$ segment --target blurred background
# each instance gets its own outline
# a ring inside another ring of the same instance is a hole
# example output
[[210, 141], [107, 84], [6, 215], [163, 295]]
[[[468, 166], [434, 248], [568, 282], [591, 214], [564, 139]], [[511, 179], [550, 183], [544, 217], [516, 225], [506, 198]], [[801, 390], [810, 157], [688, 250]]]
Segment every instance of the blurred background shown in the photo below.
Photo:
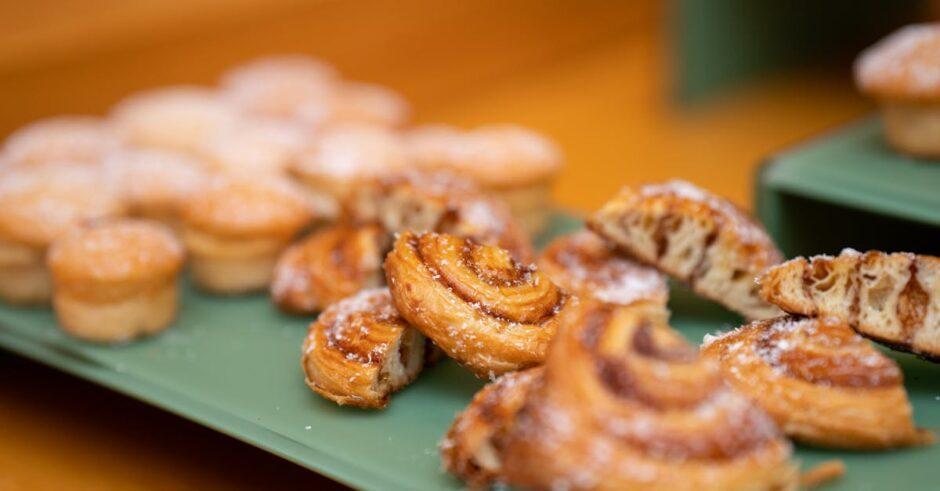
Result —
[[[858, 51], [903, 24], [937, 17], [939, 1], [907, 1], [641, 0], [512, 0], [442, 1], [420, 0], [157, 0], [139, 3], [120, 0], [36, 0], [0, 2], [0, 136], [36, 118], [60, 114], [103, 114], [112, 104], [135, 91], [177, 83], [213, 84], [227, 67], [261, 56], [282, 53], [307, 53], [336, 65], [347, 78], [383, 84], [401, 92], [412, 103], [417, 123], [440, 122], [466, 126], [507, 121], [529, 126], [556, 140], [568, 161], [555, 189], [556, 203], [581, 212], [595, 208], [624, 184], [682, 176], [750, 207], [754, 172], [765, 156], [871, 111], [872, 105], [853, 90], [850, 65]], [[248, 489], [330, 483], [307, 471], [185, 421], [21, 359], [0, 356], [0, 489]]]

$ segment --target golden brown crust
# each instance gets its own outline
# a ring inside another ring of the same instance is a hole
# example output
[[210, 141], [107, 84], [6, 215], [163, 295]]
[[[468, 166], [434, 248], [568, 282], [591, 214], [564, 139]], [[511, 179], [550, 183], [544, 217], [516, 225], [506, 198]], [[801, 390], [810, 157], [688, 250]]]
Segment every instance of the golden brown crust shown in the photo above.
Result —
[[387, 405], [391, 394], [413, 381], [423, 366], [425, 354], [425, 339], [420, 333], [409, 327], [392, 305], [388, 289], [366, 290], [332, 305], [311, 325], [304, 343], [301, 364], [306, 376], [307, 385], [322, 396], [339, 404], [367, 408], [381, 408]]
[[123, 144], [112, 126], [103, 119], [89, 116], [58, 116], [37, 121], [21, 128], [9, 135], [4, 143], [2, 151], [3, 160], [10, 165], [31, 165], [53, 163], [72, 163], [99, 164], [107, 154], [119, 148]]
[[912, 412], [902, 381], [902, 373], [896, 363], [879, 352], [843, 322], [834, 318], [815, 319], [785, 317], [777, 319], [758, 321], [714, 339], [708, 339], [703, 355], [719, 362], [728, 381], [770, 413], [788, 435], [799, 441], [820, 446], [855, 449], [877, 449], [926, 444], [933, 441], [932, 433], [913, 427]]
[[314, 313], [337, 301], [365, 289], [381, 286], [384, 282], [382, 267], [383, 258], [390, 244], [390, 237], [377, 225], [353, 226], [337, 225], [316, 232], [284, 251], [277, 263], [271, 287], [271, 295], [274, 302], [280, 309], [292, 313]]
[[151, 149], [129, 149], [112, 153], [105, 159], [105, 166], [115, 177], [131, 214], [152, 218], [178, 218], [181, 206], [190, 197], [205, 187], [209, 178], [200, 161], [188, 155], [176, 152]]
[[[409, 162], [398, 138], [394, 132], [384, 128], [367, 125], [351, 123], [326, 127], [311, 143], [308, 147], [302, 150], [290, 167], [291, 173], [305, 182], [313, 184], [347, 187], [356, 183], [400, 170], [406, 167]], [[342, 198], [342, 192], [337, 195]]]
[[746, 213], [730, 202], [684, 181], [670, 181], [662, 184], [652, 184], [633, 188], [627, 187], [588, 220], [589, 228], [635, 259], [653, 266], [682, 282], [689, 283], [694, 291], [750, 318], [769, 318], [780, 314], [779, 309], [765, 302], [758, 296], [754, 278], [771, 266], [780, 262], [782, 256], [765, 230]]
[[566, 291], [579, 297], [592, 298], [609, 303], [625, 305], [641, 300], [646, 300], [665, 305], [668, 299], [669, 290], [664, 277], [654, 269], [618, 255], [601, 239], [589, 231], [582, 231], [555, 240], [542, 251], [537, 262], [539, 269], [543, 272], [556, 284]]
[[624, 308], [593, 301], [584, 301], [563, 316], [559, 333], [553, 342], [542, 379], [531, 390], [504, 444], [503, 475], [509, 484], [520, 487], [607, 490], [656, 489], [795, 489], [796, 469], [790, 462], [791, 448], [768, 415], [725, 384], [715, 363], [697, 356], [696, 350], [668, 327], [664, 307], [641, 302]]
[[205, 161], [207, 166], [219, 172], [253, 174], [283, 174], [301, 149], [306, 135], [300, 127], [289, 123], [277, 120], [247, 120], [231, 125], [212, 135], [198, 147], [198, 153]]
[[936, 62], [940, 54], [940, 23], [908, 25], [893, 33], [862, 53], [855, 64], [855, 76], [857, 84], [862, 91], [878, 98], [895, 101], [913, 101], [931, 103], [940, 101], [940, 65]]
[[385, 263], [387, 281], [395, 304], [403, 317], [432, 340], [451, 357], [481, 376], [492, 376], [541, 364], [550, 340], [554, 335], [558, 313], [574, 302], [533, 266], [524, 266], [513, 260], [507, 250], [444, 234], [426, 233], [421, 236], [406, 231], [399, 236]]

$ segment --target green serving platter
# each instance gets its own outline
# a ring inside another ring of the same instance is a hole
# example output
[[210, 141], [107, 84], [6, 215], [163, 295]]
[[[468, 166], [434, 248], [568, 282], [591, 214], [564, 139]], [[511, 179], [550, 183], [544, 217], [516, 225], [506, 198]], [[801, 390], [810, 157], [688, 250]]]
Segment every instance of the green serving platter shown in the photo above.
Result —
[[[0, 346], [162, 408], [259, 447], [356, 488], [375, 490], [408, 490], [461, 489], [463, 484], [442, 471], [436, 447], [452, 420], [484, 383], [450, 361], [426, 370], [415, 383], [393, 397], [387, 410], [369, 411], [339, 407], [306, 389], [299, 364], [301, 345], [310, 318], [283, 316], [261, 295], [236, 298], [213, 297], [195, 290], [185, 283], [181, 313], [174, 327], [160, 336], [121, 346], [102, 346], [79, 342], [60, 333], [51, 310], [0, 307]], [[830, 489], [935, 488], [940, 479], [940, 446], [879, 453], [830, 451], [800, 448], [796, 455], [806, 466], [835, 457], [845, 459], [849, 474]], [[892, 354], [903, 366], [919, 425], [940, 428], [940, 367], [906, 355]], [[671, 301], [675, 326], [694, 342], [700, 342], [705, 333], [733, 328], [740, 322], [736, 317], [677, 288]], [[550, 232], [539, 242], [579, 227], [580, 221], [567, 215], [555, 215]]]

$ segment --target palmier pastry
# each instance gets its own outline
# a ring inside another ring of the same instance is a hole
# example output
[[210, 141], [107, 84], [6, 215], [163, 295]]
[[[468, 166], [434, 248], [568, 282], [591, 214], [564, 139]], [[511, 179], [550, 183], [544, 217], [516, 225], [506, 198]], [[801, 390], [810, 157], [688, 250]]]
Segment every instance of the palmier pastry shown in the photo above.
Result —
[[761, 296], [788, 312], [810, 316], [835, 316], [845, 321], [863, 335], [894, 348], [913, 352], [930, 359], [940, 359], [940, 259], [932, 256], [872, 251], [863, 254], [847, 248], [838, 256], [815, 256], [808, 259], [799, 257], [772, 268], [759, 279]]
[[177, 277], [183, 263], [183, 248], [169, 229], [155, 222], [139, 220], [117, 220], [97, 223], [57, 239], [50, 250], [48, 260], [54, 282], [54, 308], [61, 327], [70, 334], [87, 340], [111, 342], [125, 341], [142, 335], [154, 333], [168, 327], [176, 315], [178, 298]]
[[305, 196], [289, 182], [274, 178], [228, 176], [216, 179], [202, 192], [195, 195], [186, 203], [182, 217], [184, 242], [191, 256], [191, 270], [197, 285], [210, 292], [231, 294], [265, 290], [269, 285], [277, 259], [295, 237], [315, 218]]
[[730, 202], [683, 181], [670, 181], [663, 184], [646, 185], [635, 189], [626, 187], [589, 220], [590, 228], [632, 257], [657, 268], [680, 281], [687, 282], [696, 293], [717, 302], [749, 318], [761, 319], [780, 315], [779, 309], [759, 298], [754, 279], [767, 268], [782, 261], [782, 256], [765, 230], [748, 215]]
[[666, 324], [668, 314], [662, 306], [642, 302], [623, 307], [586, 300], [563, 315], [559, 332], [552, 344], [541, 380], [531, 389], [503, 445], [503, 477], [507, 483], [521, 488], [586, 490], [683, 489], [796, 489], [797, 470], [790, 460], [792, 448], [768, 414], [725, 384], [716, 362], [698, 357], [697, 352]]
[[103, 119], [89, 116], [59, 116], [34, 122], [12, 133], [5, 141], [2, 152], [5, 161], [10, 165], [29, 165], [55, 163], [72, 163], [99, 164], [105, 155], [121, 146], [122, 142], [112, 126]]
[[876, 99], [882, 108], [884, 129], [888, 142], [902, 152], [917, 156], [935, 158], [940, 157], [940, 22], [907, 26], [895, 32], [862, 53], [855, 64], [855, 80], [861, 91]]
[[261, 58], [239, 66], [225, 73], [221, 80], [221, 86], [224, 97], [235, 105], [252, 114], [264, 117], [282, 119], [295, 119], [299, 108], [312, 104], [324, 104], [333, 98], [338, 80], [338, 73], [333, 67], [319, 60], [301, 55], [286, 55]]
[[875, 449], [925, 444], [933, 441], [933, 434], [913, 427], [912, 412], [902, 381], [902, 374], [895, 362], [874, 348], [842, 321], [835, 318], [810, 318], [782, 317], [776, 319], [757, 321], [717, 338], [707, 340], [703, 352], [706, 357], [718, 360], [728, 381], [770, 413], [787, 434], [797, 440], [814, 445], [854, 449]]
[[116, 191], [98, 171], [87, 166], [50, 164], [14, 170], [0, 177], [0, 298], [10, 303], [42, 305], [50, 302], [52, 291], [51, 279], [46, 264], [46, 252], [52, 241], [86, 221], [123, 215], [126, 211], [125, 205]]
[[502, 459], [501, 453], [504, 439], [515, 421], [515, 416], [523, 405], [530, 388], [541, 375], [541, 368], [537, 367], [517, 372], [506, 373], [487, 385], [478, 392], [465, 410], [457, 416], [441, 445], [440, 452], [445, 468], [468, 484], [472, 488], [484, 488], [501, 477]]
[[493, 376], [542, 364], [549, 341], [555, 334], [558, 313], [574, 301], [534, 267], [520, 264], [504, 249], [445, 234], [404, 232], [400, 234], [385, 262], [386, 276], [395, 304], [402, 316], [428, 337], [449, 356], [469, 368], [479, 376]]
[[286, 312], [307, 314], [319, 311], [333, 303], [367, 288], [374, 288], [384, 284], [383, 259], [390, 245], [390, 237], [377, 225], [354, 226], [336, 225], [312, 234], [302, 241], [289, 247], [281, 256], [276, 266], [271, 287], [272, 299], [277, 306]]
[[358, 187], [346, 202], [345, 212], [351, 221], [357, 223], [378, 223], [391, 232], [413, 231], [417, 232], [431, 231], [455, 235], [472, 239], [479, 243], [498, 246], [509, 250], [515, 258], [521, 261], [530, 261], [532, 256], [531, 245], [524, 231], [520, 228], [503, 204], [483, 194], [472, 183], [445, 172], [403, 171], [375, 179]]
[[330, 306], [311, 325], [303, 347], [302, 367], [305, 373], [307, 385], [322, 396], [339, 404], [368, 408], [381, 408], [388, 405], [390, 394], [406, 386], [414, 380], [424, 365], [426, 340], [422, 334], [408, 325], [399, 315], [392, 304], [387, 288], [363, 291]]
[[580, 297], [593, 298], [609, 303], [625, 305], [641, 300], [646, 300], [665, 305], [668, 299], [669, 290], [663, 276], [656, 270], [618, 255], [601, 239], [590, 231], [581, 231], [574, 234], [556, 239], [543, 250], [538, 259], [537, 265], [554, 283], [570, 293]]

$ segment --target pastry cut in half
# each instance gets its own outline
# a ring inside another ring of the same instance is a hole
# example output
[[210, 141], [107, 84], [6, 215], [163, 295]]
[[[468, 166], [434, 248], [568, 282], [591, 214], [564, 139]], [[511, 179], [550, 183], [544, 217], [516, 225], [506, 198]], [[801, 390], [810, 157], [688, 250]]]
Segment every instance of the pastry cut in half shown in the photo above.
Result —
[[589, 227], [632, 258], [655, 267], [676, 279], [690, 285], [693, 291], [751, 319], [771, 318], [780, 314], [779, 309], [760, 298], [754, 279], [769, 267], [782, 261], [782, 255], [764, 229], [745, 212], [729, 201], [684, 181], [675, 180], [664, 183], [624, 188], [588, 220]]
[[853, 449], [879, 449], [927, 444], [934, 441], [933, 433], [915, 428], [900, 368], [842, 321], [836, 318], [781, 317], [776, 319], [757, 321], [716, 338], [707, 339], [702, 355], [719, 362], [728, 381], [737, 389], [750, 397], [770, 414], [787, 434], [798, 441], [819, 446]]
[[302, 366], [307, 385], [318, 394], [339, 404], [367, 408], [383, 408], [388, 404], [390, 395], [406, 386], [415, 379], [424, 366], [426, 355], [430, 350], [425, 338], [420, 332], [410, 327], [393, 306], [388, 290], [382, 288], [365, 290], [330, 306], [311, 324], [303, 346]]
[[935, 361], [940, 357], [940, 258], [909, 253], [860, 252], [846, 248], [837, 256], [798, 257], [769, 270], [759, 280], [761, 297], [790, 313], [819, 317], [837, 317], [846, 322], [863, 335], [893, 348], [911, 352]]

